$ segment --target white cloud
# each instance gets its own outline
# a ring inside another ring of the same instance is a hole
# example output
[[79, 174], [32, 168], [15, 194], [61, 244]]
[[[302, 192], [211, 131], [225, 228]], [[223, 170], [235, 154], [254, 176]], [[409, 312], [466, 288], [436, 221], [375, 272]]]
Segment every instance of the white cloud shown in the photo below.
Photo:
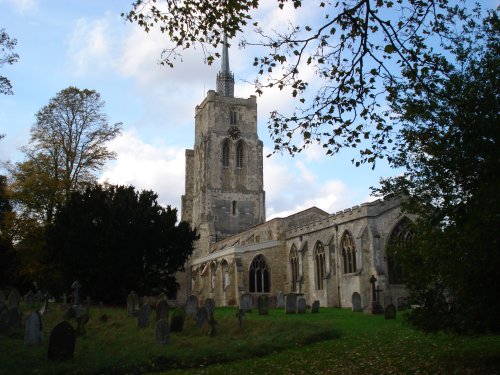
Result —
[[124, 132], [123, 134], [111, 142], [108, 147], [117, 153], [117, 159], [106, 166], [100, 178], [100, 182], [108, 182], [114, 184], [121, 184], [132, 185], [141, 190], [152, 190], [159, 194], [159, 203], [165, 206], [168, 204], [180, 210], [180, 199], [184, 189], [184, 168], [185, 163], [184, 150], [178, 147], [165, 145], [161, 140], [153, 144], [146, 144], [132, 132]]
[[0, 0], [0, 4], [5, 3], [13, 8], [18, 13], [22, 15], [35, 12], [38, 10], [38, 5], [39, 1], [37, 0]]

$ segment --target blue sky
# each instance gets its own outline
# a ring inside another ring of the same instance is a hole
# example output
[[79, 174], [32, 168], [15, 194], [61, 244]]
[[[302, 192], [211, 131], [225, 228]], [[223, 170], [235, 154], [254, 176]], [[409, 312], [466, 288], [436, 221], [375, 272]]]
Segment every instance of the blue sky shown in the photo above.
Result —
[[[215, 88], [215, 78], [220, 64], [211, 67], [204, 65], [202, 51], [187, 51], [182, 61], [173, 69], [157, 65], [161, 50], [168, 45], [162, 34], [154, 32], [147, 34], [134, 25], [125, 22], [120, 15], [132, 1], [113, 0], [0, 0], [0, 28], [5, 28], [11, 37], [17, 39], [16, 51], [20, 56], [19, 62], [14, 65], [2, 68], [0, 74], [9, 77], [14, 87], [14, 96], [0, 96], [0, 132], [7, 135], [0, 143], [0, 161], [21, 161], [22, 155], [18, 148], [27, 144], [35, 113], [62, 89], [72, 86], [97, 90], [106, 102], [105, 110], [111, 123], [124, 122], [124, 133], [108, 146], [119, 154], [117, 159], [107, 164], [99, 180], [122, 184], [131, 184], [140, 189], [150, 189], [159, 193], [159, 202], [180, 208], [180, 198], [184, 190], [184, 150], [194, 145], [194, 107], [203, 100], [206, 91]], [[370, 166], [354, 167], [351, 161], [355, 153], [349, 149], [336, 156], [325, 156], [321, 147], [314, 147], [293, 158], [288, 155], [275, 155], [264, 160], [264, 182], [268, 218], [285, 215], [314, 205], [331, 213], [371, 200], [369, 187], [377, 185], [380, 177], [395, 174], [382, 162], [373, 171]], [[286, 110], [294, 106], [288, 94], [277, 91], [269, 91], [257, 99], [259, 137], [263, 140], [267, 155], [273, 146], [267, 130], [268, 113], [273, 109]], [[236, 79], [235, 96], [246, 97], [254, 94], [252, 86], [244, 82], [252, 79], [252, 52], [232, 47], [230, 51], [230, 65]], [[267, 1], [256, 15], [266, 27], [278, 27], [284, 24], [287, 17], [294, 18], [298, 14], [286, 10], [276, 15]], [[312, 10], [305, 8], [300, 15], [301, 20], [316, 17]]]

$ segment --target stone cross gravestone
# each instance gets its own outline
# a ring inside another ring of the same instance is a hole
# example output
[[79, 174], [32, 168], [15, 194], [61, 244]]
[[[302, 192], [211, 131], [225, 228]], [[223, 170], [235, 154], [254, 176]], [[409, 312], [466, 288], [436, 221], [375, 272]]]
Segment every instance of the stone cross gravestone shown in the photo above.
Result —
[[11, 291], [8, 298], [8, 307], [10, 308], [15, 307], [19, 307], [21, 297], [18, 290], [14, 288]]
[[210, 298], [207, 298], [205, 301], [204, 305], [208, 312], [208, 315], [211, 316], [214, 314], [215, 310], [215, 303], [214, 299]]
[[248, 293], [243, 293], [240, 298], [240, 309], [242, 309], [246, 312], [251, 312], [252, 310], [253, 301], [252, 300], [252, 296]]
[[385, 319], [395, 319], [396, 317], [396, 309], [395, 305], [391, 304], [390, 304], [386, 306], [385, 311]]
[[169, 342], [169, 329], [167, 321], [165, 319], [161, 319], [156, 322], [155, 327], [155, 340], [159, 343], [163, 345], [168, 344]]
[[168, 321], [169, 307], [169, 306], [166, 300], [163, 300], [159, 302], [156, 307], [156, 321], [158, 321], [161, 319]]
[[207, 308], [205, 307], [201, 307], [198, 311], [196, 315], [196, 325], [200, 328], [204, 325], [207, 320], [208, 322], [209, 315], [210, 315]]
[[280, 291], [277, 296], [276, 304], [276, 308], [284, 308], [285, 306], [285, 297], [284, 293]]
[[300, 297], [297, 302], [297, 312], [298, 314], [302, 314], [306, 313], [306, 302], [305, 298], [301, 297]]
[[151, 308], [149, 304], [144, 304], [141, 308], [138, 315], [138, 321], [137, 326], [140, 328], [144, 328], [149, 326], [151, 312]]
[[361, 297], [359, 293], [358, 292], [354, 292], [352, 295], [351, 299], [352, 303], [352, 311], [355, 312], [362, 312], [362, 308]]
[[53, 360], [57, 361], [62, 360], [68, 360], [73, 358], [74, 354], [76, 336], [74, 328], [67, 321], [63, 321], [55, 326], [52, 331], [49, 337], [48, 352], [48, 360]]
[[195, 317], [198, 311], [198, 300], [196, 296], [192, 295], [190, 295], [187, 300], [186, 305], [186, 311], [185, 311], [188, 316]]
[[182, 308], [178, 308], [173, 311], [170, 323], [170, 331], [173, 332], [182, 332], [183, 328], [184, 328], [185, 314], [184, 310]]
[[372, 293], [371, 310], [372, 314], [379, 314], [383, 313], [383, 309], [381, 305], [380, 306], [379, 297], [381, 291], [382, 291], [378, 286], [377, 288], [375, 284], [377, 280], [377, 279], [373, 274], [369, 280], [369, 281], [371, 285]]
[[268, 315], [269, 313], [269, 300], [268, 296], [264, 295], [260, 295], [258, 298], [258, 309], [259, 315]]
[[43, 324], [41, 315], [38, 311], [34, 311], [27, 319], [25, 324], [25, 328], [24, 345], [39, 345], [42, 343], [43, 335]]
[[311, 313], [319, 313], [320, 302], [319, 300], [315, 300], [312, 305], [311, 308]]
[[297, 311], [297, 295], [294, 293], [290, 293], [286, 295], [285, 300], [285, 313], [288, 314], [295, 314]]

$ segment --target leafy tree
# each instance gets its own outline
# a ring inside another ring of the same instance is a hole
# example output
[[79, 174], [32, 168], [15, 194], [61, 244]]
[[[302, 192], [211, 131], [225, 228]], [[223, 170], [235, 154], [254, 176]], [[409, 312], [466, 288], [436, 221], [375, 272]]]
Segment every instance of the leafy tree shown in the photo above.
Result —
[[[446, 0], [354, 0], [307, 2], [308, 7], [317, 6], [317, 18], [309, 23], [289, 24], [285, 30], [268, 30], [253, 19], [255, 10], [261, 6], [261, 2], [254, 0], [215, 1], [176, 0], [172, 1], [150, 0], [138, 0], [133, 2], [131, 10], [122, 16], [139, 26], [147, 32], [156, 26], [169, 37], [174, 47], [163, 51], [162, 63], [171, 66], [180, 55], [177, 50], [201, 46], [209, 64], [220, 55], [216, 52], [224, 41], [223, 34], [231, 38], [243, 33], [252, 21], [254, 34], [246, 32], [239, 45], [245, 47], [255, 47], [256, 53], [253, 63], [256, 70], [255, 87], [257, 94], [272, 87], [290, 91], [297, 107], [291, 114], [276, 110], [271, 113], [268, 127], [275, 144], [275, 152], [284, 150], [294, 154], [313, 142], [322, 144], [328, 154], [333, 154], [345, 147], [360, 147], [359, 162], [374, 163], [392, 149], [388, 144], [393, 140], [394, 130], [389, 112], [385, 108], [385, 86], [400, 79], [403, 72], [411, 74], [416, 82], [423, 83], [422, 79], [440, 58], [441, 44], [447, 41], [450, 30], [470, 17], [462, 3], [453, 6]], [[298, 0], [275, 0], [276, 10], [302, 12], [303, 1]], [[315, 81], [313, 86], [309, 80], [311, 70]]]
[[10, 274], [13, 256], [13, 247], [11, 233], [11, 227], [14, 215], [7, 192], [6, 176], [0, 176], [0, 263], [3, 267], [0, 267], [0, 285], [8, 285], [12, 281], [10, 278]]
[[122, 123], [110, 125], [104, 111], [104, 102], [96, 91], [69, 87], [60, 92], [36, 114], [36, 122], [31, 129], [31, 137], [29, 145], [23, 148], [26, 160], [11, 167], [13, 195], [27, 216], [40, 218], [47, 222], [51, 222], [56, 207], [69, 197], [72, 191], [81, 190], [95, 181], [95, 174], [107, 161], [114, 158], [115, 154], [106, 147], [106, 143], [116, 137], [121, 131]]
[[177, 289], [174, 274], [183, 268], [184, 263], [193, 250], [193, 242], [197, 237], [186, 222], [181, 222], [176, 225], [177, 217], [177, 209], [163, 208], [157, 202], [157, 195], [151, 191], [136, 192], [133, 186], [94, 185], [81, 192], [73, 192], [70, 198], [56, 213], [54, 222], [49, 231], [47, 240], [46, 263], [55, 265], [56, 273], [62, 275], [62, 284], [58, 279], [56, 287], [62, 285], [70, 285], [72, 281], [79, 280], [87, 293], [94, 298], [116, 302], [122, 302], [131, 289], [143, 294], [161, 290], [175, 295]]
[[[0, 29], [0, 68], [6, 64], [11, 65], [18, 61], [19, 55], [16, 53], [11, 52], [14, 48], [17, 43], [17, 39], [13, 39], [6, 33], [5, 29]], [[0, 94], [13, 94], [11, 81], [4, 76], [0, 76]]]
[[407, 198], [404, 208], [409, 212], [419, 214], [419, 219], [414, 227], [415, 235], [403, 248], [392, 250], [404, 269], [411, 302], [418, 306], [409, 313], [411, 323], [427, 330], [447, 329], [461, 332], [500, 331], [500, 305], [496, 277], [500, 268], [500, 211], [500, 178], [498, 172], [500, 165], [500, 102], [500, 24], [497, 12], [490, 12], [481, 24], [470, 20], [458, 34], [452, 36], [448, 52], [456, 58], [453, 66], [445, 60], [437, 61], [435, 66], [425, 75], [423, 84], [416, 83], [410, 71], [406, 73], [407, 78], [390, 87], [390, 100], [396, 123], [402, 128], [397, 140], [398, 150], [392, 155], [391, 162], [394, 167], [402, 167], [406, 170], [402, 175], [384, 180], [377, 192], [381, 194], [404, 194]]

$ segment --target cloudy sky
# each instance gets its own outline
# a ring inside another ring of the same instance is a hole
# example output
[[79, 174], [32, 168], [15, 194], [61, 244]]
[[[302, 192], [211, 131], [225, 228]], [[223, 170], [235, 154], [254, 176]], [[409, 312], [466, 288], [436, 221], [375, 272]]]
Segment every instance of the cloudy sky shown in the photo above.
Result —
[[[184, 190], [184, 150], [194, 145], [194, 109], [203, 99], [207, 91], [215, 88], [215, 78], [220, 64], [211, 67], [204, 64], [202, 51], [188, 51], [174, 69], [158, 66], [158, 60], [161, 52], [168, 44], [161, 34], [154, 32], [147, 34], [134, 25], [126, 22], [120, 17], [121, 12], [128, 11], [131, 0], [0, 0], [0, 27], [18, 41], [15, 51], [21, 56], [15, 65], [2, 67], [0, 73], [10, 79], [14, 87], [14, 96], [0, 96], [0, 132], [7, 135], [0, 143], [0, 161], [21, 161], [23, 156], [18, 149], [27, 143], [36, 112], [61, 90], [69, 86], [98, 90], [106, 104], [105, 110], [111, 122], [123, 122], [124, 130], [122, 135], [108, 145], [118, 154], [117, 159], [107, 164], [99, 180], [120, 184], [130, 184], [140, 189], [150, 189], [159, 193], [159, 202], [180, 208], [180, 198]], [[266, 192], [267, 218], [283, 216], [311, 206], [316, 206], [331, 213], [371, 200], [369, 187], [377, 185], [380, 177], [395, 174], [382, 162], [373, 171], [370, 166], [355, 167], [351, 162], [353, 151], [346, 151], [333, 157], [325, 155], [320, 147], [314, 147], [299, 156], [275, 155], [264, 160], [264, 184]], [[294, 107], [290, 97], [283, 92], [270, 91], [258, 98], [258, 123], [259, 133], [268, 155], [273, 146], [267, 130], [268, 113], [273, 109], [286, 110]], [[236, 80], [235, 96], [246, 97], [254, 94], [252, 87], [244, 81], [252, 81], [252, 51], [238, 49], [235, 42], [230, 51], [230, 64]], [[265, 1], [258, 14], [261, 24], [276, 29], [298, 15], [294, 12], [273, 13], [275, 1]], [[317, 16], [305, 7], [301, 12], [301, 19]]]

